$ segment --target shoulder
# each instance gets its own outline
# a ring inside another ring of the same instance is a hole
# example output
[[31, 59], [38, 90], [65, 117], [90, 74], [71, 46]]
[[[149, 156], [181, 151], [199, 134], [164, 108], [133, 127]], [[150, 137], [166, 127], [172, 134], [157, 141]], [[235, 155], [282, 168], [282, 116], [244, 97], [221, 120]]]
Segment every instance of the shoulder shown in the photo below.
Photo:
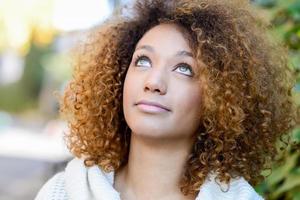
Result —
[[200, 191], [199, 198], [195, 200], [202, 199], [213, 199], [215, 200], [220, 199], [225, 199], [253, 200], [263, 200], [263, 199], [254, 189], [243, 177], [233, 178], [231, 180], [229, 184], [229, 185], [219, 182], [218, 179], [215, 179], [216, 175], [210, 175], [200, 189]]
[[67, 163], [65, 170], [56, 174], [45, 183], [40, 190], [36, 196], [35, 200], [61, 200], [74, 199], [87, 200], [91, 199], [90, 196], [90, 180], [93, 180], [93, 177], [88, 176], [97, 176], [98, 171], [92, 173], [96, 167], [89, 169], [85, 167], [83, 159], [74, 158]]
[[55, 200], [66, 200], [68, 199], [67, 195], [65, 191], [65, 172], [60, 172], [56, 174], [45, 183], [39, 191], [35, 199], [36, 200], [50, 200], [48, 199]]
[[234, 199], [247, 200], [263, 200], [263, 199], [248, 182], [242, 177], [237, 177], [239, 178], [232, 179], [230, 183], [230, 186], [228, 191], [231, 192], [232, 196], [234, 196], [233, 200]]

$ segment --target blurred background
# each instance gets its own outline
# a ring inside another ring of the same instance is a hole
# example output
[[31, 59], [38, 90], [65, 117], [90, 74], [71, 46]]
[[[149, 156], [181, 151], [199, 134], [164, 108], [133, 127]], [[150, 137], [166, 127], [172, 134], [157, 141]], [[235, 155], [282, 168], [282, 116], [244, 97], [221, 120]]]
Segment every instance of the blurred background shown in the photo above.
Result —
[[[58, 96], [62, 93], [66, 84], [71, 77], [72, 69], [69, 50], [84, 36], [84, 31], [93, 26], [101, 23], [110, 16], [116, 7], [130, 3], [132, 0], [38, 0], [0, 0], [0, 200], [25, 200], [33, 199], [40, 188], [53, 174], [64, 169], [65, 165], [72, 157], [64, 145], [63, 134], [67, 129], [66, 123], [59, 118], [58, 109]], [[289, 57], [290, 67], [300, 71], [300, 0], [254, 0], [250, 1], [261, 10], [262, 15], [272, 22], [269, 32], [285, 43], [289, 48]], [[282, 156], [282, 165], [273, 167], [273, 172], [263, 183], [256, 187], [257, 191], [267, 199], [287, 199], [300, 200], [300, 149], [290, 147]], [[291, 132], [293, 141], [300, 141], [300, 129], [297, 128]], [[297, 100], [300, 104], [300, 76], [294, 90]]]

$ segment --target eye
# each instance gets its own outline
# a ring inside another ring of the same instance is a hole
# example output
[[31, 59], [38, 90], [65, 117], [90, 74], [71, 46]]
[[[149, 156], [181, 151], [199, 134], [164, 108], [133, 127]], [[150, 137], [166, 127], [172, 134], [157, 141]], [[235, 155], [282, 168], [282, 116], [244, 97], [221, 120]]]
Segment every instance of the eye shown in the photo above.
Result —
[[178, 64], [175, 70], [176, 71], [185, 75], [189, 76], [193, 76], [193, 74], [194, 74], [192, 69], [191, 66], [186, 63], [182, 63]]
[[138, 55], [135, 61], [135, 66], [142, 67], [151, 67], [151, 62], [149, 58], [147, 56], [143, 55]]

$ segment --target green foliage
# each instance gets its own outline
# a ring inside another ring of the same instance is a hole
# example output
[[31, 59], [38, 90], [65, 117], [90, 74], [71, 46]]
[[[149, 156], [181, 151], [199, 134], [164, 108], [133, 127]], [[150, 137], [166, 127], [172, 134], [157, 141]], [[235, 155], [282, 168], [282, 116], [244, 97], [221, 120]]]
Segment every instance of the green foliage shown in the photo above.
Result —
[[289, 47], [290, 49], [299, 50], [300, 48], [300, 2], [299, 0], [291, 3], [283, 7], [277, 11], [272, 21], [275, 26], [279, 28], [281, 26], [285, 29], [283, 37], [285, 42]]
[[[300, 80], [299, 72], [300, 70], [300, 0], [256, 0], [254, 3], [267, 10], [271, 17], [272, 28], [270, 30], [271, 33], [276, 34], [289, 49], [289, 62], [291, 67], [295, 69], [295, 72], [298, 72], [297, 84], [295, 88], [296, 99], [299, 104]], [[273, 166], [271, 175], [269, 175], [265, 181], [255, 188], [256, 190], [266, 198], [271, 200], [280, 199], [300, 200], [300, 128], [297, 128], [291, 132], [291, 140], [296, 143], [288, 147], [287, 151], [280, 155], [281, 160], [280, 164]]]
[[262, 7], [267, 8], [274, 7], [276, 4], [276, 0], [255, 0], [254, 3], [255, 3]]
[[[296, 75], [298, 71], [297, 82], [294, 90], [297, 102], [300, 103], [300, 78], [299, 74], [300, 68], [300, 0], [255, 0], [254, 3], [259, 6], [265, 9], [271, 19], [269, 19], [272, 25], [270, 29], [270, 33], [278, 37], [289, 49], [289, 65], [296, 71]], [[256, 187], [256, 190], [266, 198], [271, 200], [280, 199], [300, 200], [300, 128], [295, 128], [291, 134], [291, 139], [294, 144], [288, 146], [287, 150], [278, 156], [280, 162], [273, 166], [272, 172], [263, 183]]]
[[0, 101], [0, 109], [5, 110], [11, 112], [20, 112], [29, 109], [36, 108], [39, 94], [41, 90], [42, 85], [45, 72], [44, 71], [42, 60], [44, 56], [48, 54], [52, 51], [50, 46], [42, 47], [38, 46], [32, 41], [31, 47], [28, 53], [24, 58], [25, 62], [24, 71], [23, 75], [20, 81], [8, 85], [0, 86], [0, 93], [6, 95], [2, 95]]
[[[300, 152], [297, 150], [298, 146], [292, 147], [286, 152], [282, 155], [282, 159], [280, 164], [273, 167], [271, 175], [260, 185], [257, 187], [257, 191], [261, 193], [268, 199], [298, 199], [296, 198], [299, 194], [300, 190], [300, 170], [299, 166], [300, 158]], [[299, 136], [300, 134], [300, 129], [296, 131]]]
[[[281, 160], [280, 164], [274, 166], [271, 174], [267, 179], [256, 188], [258, 192], [262, 194], [268, 199], [293, 199], [298, 200], [300, 196], [299, 197], [300, 189], [300, 155], [299, 146], [296, 145], [289, 148], [282, 156], [281, 154]], [[293, 139], [300, 138], [300, 129], [294, 130]]]

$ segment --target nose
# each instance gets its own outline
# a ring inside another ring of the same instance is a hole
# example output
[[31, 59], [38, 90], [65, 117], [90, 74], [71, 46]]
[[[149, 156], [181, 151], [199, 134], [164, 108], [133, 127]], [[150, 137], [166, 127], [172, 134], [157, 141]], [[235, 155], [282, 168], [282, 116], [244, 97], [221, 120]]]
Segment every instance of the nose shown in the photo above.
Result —
[[162, 69], [156, 69], [152, 68], [152, 69], [146, 77], [145, 83], [144, 86], [144, 90], [145, 92], [149, 91], [154, 93], [156, 92], [162, 95], [166, 94], [167, 90], [166, 77], [167, 79], [166, 75]]

